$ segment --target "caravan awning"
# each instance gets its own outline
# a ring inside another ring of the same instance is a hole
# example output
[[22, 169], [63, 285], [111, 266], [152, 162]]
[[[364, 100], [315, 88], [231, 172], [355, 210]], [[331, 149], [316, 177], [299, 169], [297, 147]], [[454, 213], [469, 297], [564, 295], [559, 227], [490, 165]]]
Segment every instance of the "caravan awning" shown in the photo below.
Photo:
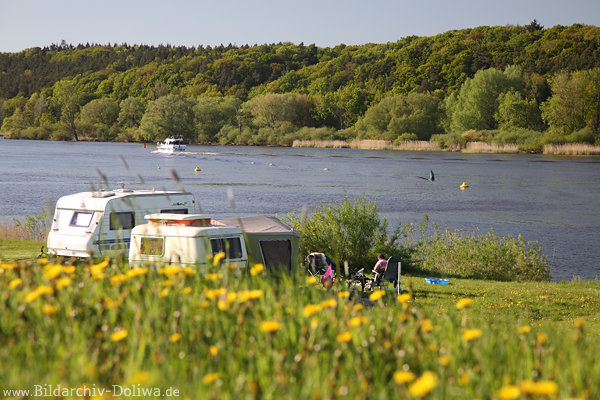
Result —
[[218, 225], [232, 226], [241, 228], [245, 232], [253, 234], [272, 235], [280, 235], [285, 234], [300, 237], [300, 233], [296, 231], [275, 217], [271, 216], [258, 215], [256, 216], [252, 216], [236, 218], [230, 218], [217, 220], [213, 220], [213, 224]]

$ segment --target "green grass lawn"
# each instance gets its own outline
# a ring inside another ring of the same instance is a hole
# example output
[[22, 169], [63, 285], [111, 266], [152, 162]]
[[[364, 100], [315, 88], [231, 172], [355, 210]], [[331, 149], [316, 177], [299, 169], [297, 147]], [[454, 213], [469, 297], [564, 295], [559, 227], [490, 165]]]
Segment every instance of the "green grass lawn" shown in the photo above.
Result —
[[26, 259], [36, 258], [40, 253], [42, 246], [45, 246], [45, 242], [30, 241], [24, 240], [0, 238], [0, 260], [8, 261]]

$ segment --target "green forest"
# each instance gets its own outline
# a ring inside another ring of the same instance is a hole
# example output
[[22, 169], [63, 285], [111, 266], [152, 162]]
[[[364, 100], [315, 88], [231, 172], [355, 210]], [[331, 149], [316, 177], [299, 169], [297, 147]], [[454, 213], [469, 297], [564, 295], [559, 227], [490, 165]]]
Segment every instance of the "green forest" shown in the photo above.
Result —
[[191, 143], [290, 146], [296, 140], [384, 140], [396, 144], [408, 141], [429, 141], [447, 149], [473, 142], [518, 146], [520, 151], [538, 152], [547, 144], [583, 143], [600, 146], [600, 27], [585, 25], [544, 27], [534, 21], [525, 26], [489, 26], [449, 31], [432, 37], [406, 37], [394, 42], [328, 48], [292, 43], [187, 47], [131, 45], [55, 44], [44, 48], [34, 47], [18, 53], [0, 53], [0, 129], [5, 137], [28, 139], [157, 142], [171, 136], [181, 136]]

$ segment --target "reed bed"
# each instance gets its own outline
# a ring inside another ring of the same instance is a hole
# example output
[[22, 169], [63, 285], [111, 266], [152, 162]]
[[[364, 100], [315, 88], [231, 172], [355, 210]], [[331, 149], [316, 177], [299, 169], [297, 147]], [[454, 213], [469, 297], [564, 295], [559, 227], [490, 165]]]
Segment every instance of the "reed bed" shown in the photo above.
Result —
[[469, 153], [520, 153], [518, 145], [514, 144], [505, 144], [501, 145], [495, 144], [491, 144], [484, 142], [468, 142], [462, 152]]
[[292, 146], [293, 147], [301, 147], [322, 148], [349, 148], [350, 146], [348, 142], [341, 140], [294, 140]]
[[441, 149], [440, 145], [436, 142], [422, 141], [405, 141], [394, 146], [394, 149], [398, 150], [407, 151], [440, 151]]
[[545, 145], [543, 148], [543, 154], [558, 155], [600, 155], [600, 146], [596, 145], [584, 144], [563, 144], [561, 145]]

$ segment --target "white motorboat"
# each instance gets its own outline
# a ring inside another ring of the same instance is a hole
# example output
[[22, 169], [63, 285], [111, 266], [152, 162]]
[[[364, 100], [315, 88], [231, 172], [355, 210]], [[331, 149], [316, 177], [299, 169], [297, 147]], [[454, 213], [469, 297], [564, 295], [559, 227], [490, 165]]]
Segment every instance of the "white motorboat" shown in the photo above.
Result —
[[182, 138], [169, 137], [162, 142], [157, 142], [157, 151], [163, 153], [177, 153], [186, 151], [186, 146]]

